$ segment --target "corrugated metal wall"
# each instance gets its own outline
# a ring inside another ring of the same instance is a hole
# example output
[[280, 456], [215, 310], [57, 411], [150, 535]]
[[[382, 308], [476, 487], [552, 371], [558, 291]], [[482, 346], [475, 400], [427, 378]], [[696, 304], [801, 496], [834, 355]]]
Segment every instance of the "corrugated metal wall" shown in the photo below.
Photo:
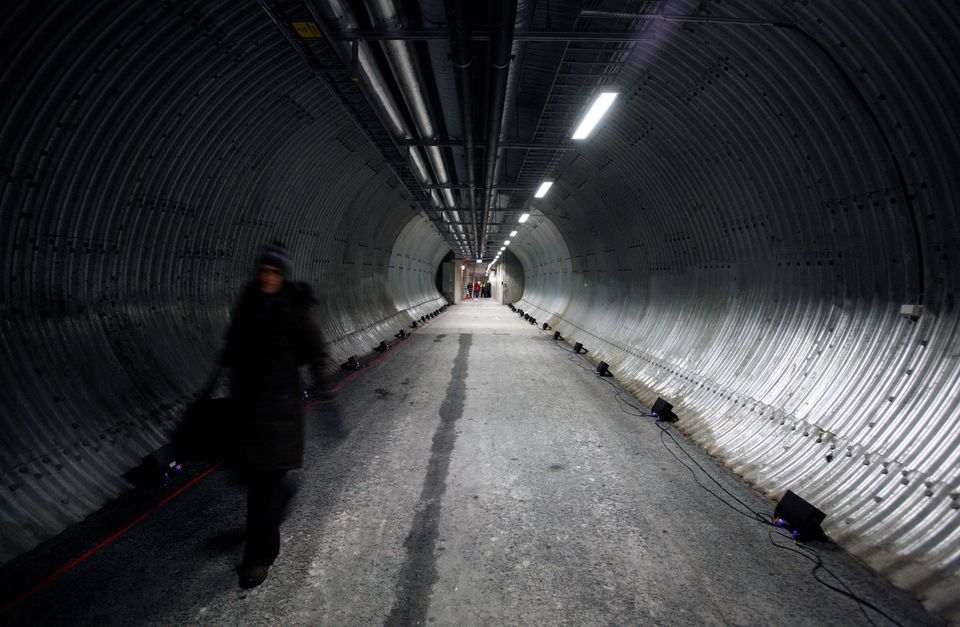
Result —
[[503, 253], [502, 259], [496, 266], [497, 275], [494, 281], [496, 284], [494, 293], [504, 305], [516, 302], [524, 292], [524, 274], [522, 265], [514, 254], [508, 250]]
[[0, 561], [6, 561], [86, 515], [127, 487], [121, 475], [164, 441], [181, 409], [211, 372], [232, 304], [251, 272], [256, 248], [265, 241], [281, 238], [293, 250], [297, 278], [311, 282], [320, 293], [325, 334], [336, 356], [363, 353], [442, 302], [434, 286], [434, 272], [447, 247], [412, 205], [380, 157], [254, 2], [31, 2], [12, 4], [1, 25], [0, 94], [0, 231], [3, 274], [0, 283]]
[[[960, 82], [956, 69], [960, 24], [957, 3], [945, 1], [685, 0], [667, 3], [667, 14], [763, 21], [769, 25], [658, 22], [658, 43], [636, 47], [622, 77], [622, 94], [609, 119], [566, 167], [548, 196], [511, 245], [525, 267], [524, 309], [587, 346], [646, 402], [661, 394], [676, 403], [683, 429], [774, 499], [790, 487], [828, 512], [828, 533], [935, 608], [960, 620], [960, 452], [958, 286], [960, 167]], [[0, 26], [0, 264], [0, 548], [0, 560], [7, 560], [94, 510], [127, 486], [120, 475], [163, 441], [177, 414], [211, 369], [230, 310], [260, 242], [278, 237], [292, 246], [300, 277], [319, 288], [327, 337], [339, 356], [363, 352], [440, 302], [433, 275], [446, 249], [375, 152], [254, 2], [34, 1], [12, 5]], [[925, 310], [915, 323], [898, 316], [899, 305], [923, 300]]]
[[[662, 395], [676, 404], [680, 428], [773, 499], [792, 489], [828, 512], [827, 533], [898, 583], [918, 593], [930, 607], [960, 620], [960, 388], [958, 290], [960, 163], [958, 53], [960, 6], [955, 2], [717, 1], [671, 3], [669, 13], [710, 17], [760, 18], [797, 24], [798, 28], [729, 24], [660, 23], [660, 44], [636, 49], [624, 74], [622, 95], [604, 126], [589, 140], [538, 207], [551, 217], [532, 218], [511, 246], [524, 262], [527, 289], [519, 306], [586, 345], [647, 403]], [[898, 316], [899, 306], [922, 298], [925, 308], [917, 322]]]

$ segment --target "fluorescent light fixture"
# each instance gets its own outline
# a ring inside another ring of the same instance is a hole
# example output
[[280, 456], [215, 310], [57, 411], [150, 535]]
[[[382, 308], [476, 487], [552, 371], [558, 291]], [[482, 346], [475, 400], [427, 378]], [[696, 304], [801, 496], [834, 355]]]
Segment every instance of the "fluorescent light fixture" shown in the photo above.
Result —
[[601, 92], [596, 98], [594, 102], [572, 136], [576, 140], [585, 139], [593, 130], [610, 107], [618, 94], [615, 92]]
[[505, 242], [504, 240], [504, 246], [508, 246], [511, 242], [510, 240], [506, 240]]
[[519, 223], [523, 223], [527, 221], [529, 219], [530, 215], [529, 213], [523, 213], [520, 217], [518, 221]]
[[535, 195], [536, 198], [543, 198], [553, 184], [553, 181], [544, 181], [540, 186], [536, 192]]
[[510, 234], [511, 237], [515, 237], [516, 236], [518, 232], [517, 230], [512, 230]]
[[482, 263], [482, 258], [477, 258], [476, 261], [478, 263]]
[[501, 251], [505, 251], [505, 246], [503, 247], [501, 247], [500, 251], [503, 252]]

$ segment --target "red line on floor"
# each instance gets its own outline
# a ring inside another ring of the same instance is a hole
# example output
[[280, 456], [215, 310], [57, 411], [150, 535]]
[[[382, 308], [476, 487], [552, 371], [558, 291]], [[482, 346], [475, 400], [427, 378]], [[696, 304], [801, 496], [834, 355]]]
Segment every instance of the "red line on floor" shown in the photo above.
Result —
[[221, 464], [217, 464], [208, 469], [185, 485], [166, 497], [123, 528], [98, 544], [93, 548], [54, 572], [43, 580], [33, 588], [5, 606], [0, 611], [1, 616], [60, 577], [76, 567], [101, 550], [122, 536], [128, 531], [162, 508], [169, 502], [183, 492], [219, 468]]
[[[158, 511], [179, 495], [221, 467], [221, 464], [216, 464], [150, 508], [133, 521], [117, 532], [110, 536], [82, 555], [52, 573], [31, 589], [0, 609], [0, 617], [15, 607], [88, 559], [98, 552], [112, 543], [141, 522]], [[337, 383], [330, 391], [336, 392], [349, 382], [361, 376], [366, 368], [375, 364], [385, 358], [388, 354], [401, 348], [405, 343], [417, 337], [418, 333], [409, 335], [406, 341], [396, 345], [388, 351], [381, 353], [372, 359], [364, 366], [364, 370], [355, 371]], [[321, 401], [317, 399], [307, 404], [303, 409], [308, 409]]]
[[[331, 392], [336, 392], [348, 383], [362, 375], [365, 369], [376, 364], [385, 358], [390, 354], [399, 350], [409, 342], [416, 338], [419, 334], [414, 335], [409, 335], [405, 341], [395, 345], [387, 351], [380, 353], [369, 361], [362, 369], [351, 373], [331, 388]], [[315, 401], [307, 406], [308, 408], [318, 401]]]

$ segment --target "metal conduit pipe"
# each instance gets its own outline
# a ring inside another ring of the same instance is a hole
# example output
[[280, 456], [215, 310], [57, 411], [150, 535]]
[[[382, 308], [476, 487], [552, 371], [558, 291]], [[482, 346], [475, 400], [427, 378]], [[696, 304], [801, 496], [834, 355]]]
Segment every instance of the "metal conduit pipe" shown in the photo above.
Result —
[[[360, 41], [357, 45], [357, 57], [358, 71], [377, 99], [377, 103], [393, 127], [393, 131], [398, 138], [408, 140], [413, 138], [413, 134], [407, 125], [368, 46]], [[329, 0], [320, 6], [325, 18], [342, 29], [358, 28], [358, 23], [349, 8], [340, 0]], [[417, 147], [411, 146], [409, 150], [410, 161], [419, 180], [426, 184], [432, 184], [433, 180]], [[430, 197], [435, 207], [442, 207], [443, 204], [435, 190], [431, 190]], [[348, 54], [349, 43], [337, 43], [341, 48], [341, 54]]]
[[487, 108], [489, 116], [488, 120], [483, 198], [483, 209], [479, 224], [477, 256], [482, 254], [485, 240], [486, 226], [491, 204], [504, 107], [516, 11], [516, 3], [509, 0], [501, 0], [494, 3], [490, 49], [490, 75], [488, 83]]
[[[432, 39], [412, 46], [422, 45], [426, 47], [429, 60], [429, 77], [434, 87], [439, 105], [438, 133], [449, 136], [456, 133], [462, 128], [461, 111], [457, 88], [457, 70], [452, 62], [451, 47], [448, 39]], [[443, 0], [419, 0], [419, 13], [422, 27], [437, 30], [446, 29], [448, 20]], [[448, 165], [452, 165], [451, 179], [460, 184], [468, 178], [463, 145], [447, 147]], [[467, 207], [466, 192], [453, 187], [453, 195], [459, 208]], [[457, 225], [457, 229], [462, 233], [465, 229], [464, 225]]]
[[580, 11], [580, 16], [594, 18], [628, 19], [645, 20], [651, 21], [656, 20], [672, 22], [697, 23], [704, 24], [708, 23], [765, 26], [779, 26], [778, 22], [774, 20], [703, 16], [689, 16], [647, 13], [638, 13], [618, 11], [588, 9]]
[[[429, 106], [422, 88], [424, 82], [416, 65], [407, 41], [400, 40], [390, 40], [380, 42], [388, 62], [393, 72], [421, 138], [426, 139], [436, 139], [436, 131], [433, 124]], [[368, 10], [377, 26], [385, 30], [402, 30], [403, 25], [398, 11], [392, 0], [373, 0], [366, 3]], [[426, 152], [439, 184], [448, 186], [449, 178], [440, 148], [436, 146], [427, 146]], [[455, 209], [457, 204], [450, 189], [443, 189], [441, 193], [449, 208]]]
[[[376, 96], [379, 104], [393, 128], [394, 133], [401, 139], [411, 139], [412, 135], [389, 91], [386, 87], [386, 83], [366, 44], [360, 43], [357, 50], [357, 61], [359, 73], [365, 78], [365, 82]], [[329, 0], [320, 5], [324, 17], [341, 28], [356, 28], [358, 23], [348, 8], [339, 0]], [[342, 54], [347, 56], [350, 52], [350, 44], [343, 42], [333, 42], [340, 49]]]
[[[501, 136], [509, 136], [507, 126], [519, 101], [517, 94], [523, 60], [528, 42], [514, 40], [511, 49], [512, 62], [509, 70], [508, 75], [501, 126]], [[525, 29], [529, 28], [536, 6], [536, 2], [528, 2], [522, 0], [517, 3], [517, 14], [518, 18], [515, 24], [515, 29]], [[494, 174], [494, 180], [500, 180], [501, 172], [504, 163], [498, 154]], [[489, 229], [489, 223], [485, 223], [483, 237], [485, 242]], [[499, 209], [498, 204], [491, 200], [491, 210]]]
[[460, 100], [462, 133], [467, 174], [467, 186], [468, 204], [471, 214], [474, 236], [475, 254], [479, 255], [481, 251], [476, 202], [476, 170], [472, 104], [473, 100], [472, 79], [470, 68], [472, 61], [469, 44], [470, 36], [461, 0], [446, 0], [445, 5], [450, 33], [451, 60], [456, 70], [457, 82]]

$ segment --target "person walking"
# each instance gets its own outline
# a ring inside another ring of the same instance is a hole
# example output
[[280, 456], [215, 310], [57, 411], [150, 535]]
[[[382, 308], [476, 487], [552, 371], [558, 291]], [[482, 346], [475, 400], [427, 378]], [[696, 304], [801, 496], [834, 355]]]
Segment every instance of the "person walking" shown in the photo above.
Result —
[[247, 490], [246, 542], [242, 562], [238, 568], [240, 587], [255, 587], [264, 581], [280, 550], [280, 526], [284, 511], [294, 492], [285, 480], [287, 472], [302, 467], [304, 451], [304, 427], [303, 388], [299, 372], [299, 365], [311, 364], [314, 375], [313, 387], [320, 388], [319, 376], [325, 356], [322, 338], [311, 310], [315, 300], [308, 284], [291, 282], [292, 259], [282, 243], [267, 244], [258, 253], [254, 279], [245, 288], [234, 311], [221, 364], [230, 370], [230, 384], [234, 410], [232, 433], [227, 435], [231, 445], [227, 457], [228, 464], [237, 471]]

